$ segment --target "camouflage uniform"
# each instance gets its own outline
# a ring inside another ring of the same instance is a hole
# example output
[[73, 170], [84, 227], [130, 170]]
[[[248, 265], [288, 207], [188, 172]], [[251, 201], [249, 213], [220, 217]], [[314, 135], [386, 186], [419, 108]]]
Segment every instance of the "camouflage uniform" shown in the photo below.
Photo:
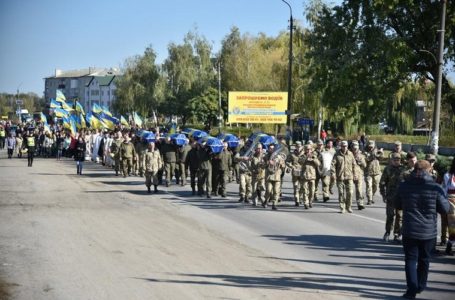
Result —
[[150, 192], [150, 188], [152, 183], [153, 183], [155, 192], [157, 192], [158, 179], [157, 175], [158, 171], [162, 168], [163, 164], [161, 156], [159, 150], [155, 150], [151, 151], [149, 150], [144, 154], [145, 176], [145, 184], [147, 187], [149, 192]]
[[251, 163], [251, 158], [243, 157], [247, 151], [246, 147], [242, 147], [236, 155], [234, 159], [238, 164], [239, 168], [239, 180], [240, 178], [239, 191], [240, 197], [239, 202], [248, 202], [248, 200], [252, 195], [252, 186]]
[[186, 159], [188, 154], [191, 149], [191, 145], [184, 145], [180, 147], [179, 148], [177, 154], [178, 154], [177, 161], [177, 167], [179, 179], [178, 181], [180, 182], [181, 186], [183, 186], [186, 184], [186, 180], [188, 176], [187, 170], [188, 166], [186, 163]]
[[385, 168], [381, 177], [380, 184], [380, 192], [386, 205], [386, 220], [384, 240], [388, 240], [392, 227], [395, 237], [401, 236], [401, 225], [402, 211], [394, 208], [394, 204], [393, 202], [404, 172], [404, 167], [400, 165], [394, 166], [390, 164]]
[[358, 143], [353, 145], [357, 145], [357, 148], [353, 149], [353, 153], [355, 160], [355, 174], [353, 180], [356, 197], [358, 208], [360, 210], [364, 209], [363, 183], [364, 179], [364, 171], [367, 165], [366, 164], [365, 156], [362, 154], [358, 147]]
[[271, 200], [273, 204], [272, 209], [276, 210], [276, 206], [279, 201], [281, 190], [281, 176], [285, 165], [285, 161], [279, 156], [273, 156], [273, 153], [268, 153], [264, 159], [266, 167], [266, 173], [265, 177], [266, 183], [266, 194], [265, 199], [262, 204], [266, 208], [268, 200]]
[[366, 189], [367, 201], [367, 205], [374, 204], [374, 200], [373, 198], [375, 194], [379, 189], [379, 184], [381, 176], [381, 172], [379, 159], [381, 155], [382, 151], [378, 151], [374, 146], [374, 142], [370, 141], [369, 145], [364, 153], [366, 162], [365, 177]]
[[136, 152], [133, 144], [129, 141], [127, 142], [126, 140], [121, 144], [120, 149], [120, 153], [121, 161], [123, 172], [123, 176], [126, 177], [127, 175], [131, 175], [132, 170], [133, 166], [133, 160], [136, 155]]
[[[228, 179], [229, 173], [232, 168], [232, 160], [231, 153], [228, 149], [224, 149], [221, 153], [215, 155], [214, 160], [218, 162], [216, 163], [217, 167], [215, 177], [213, 184], [214, 185], [213, 189], [215, 193], [221, 195], [222, 197], [226, 197], [226, 184]], [[215, 172], [215, 169], [212, 170]]]
[[138, 141], [135, 146], [135, 148], [137, 155], [136, 167], [135, 174], [140, 176], [143, 177], [145, 172], [145, 154], [146, 154], [148, 150], [147, 148], [147, 144], [141, 141]]
[[304, 154], [303, 148], [300, 143], [296, 149], [287, 157], [287, 161], [286, 165], [291, 171], [291, 175], [293, 187], [295, 205], [298, 206], [302, 204], [303, 192], [303, 187], [301, 183], [302, 179], [301, 177], [302, 173], [302, 168], [299, 162], [299, 160]]
[[204, 190], [204, 185], [207, 197], [207, 198], [211, 198], [210, 194], [212, 187], [212, 171], [211, 156], [208, 151], [208, 149], [204, 146], [199, 149], [197, 153], [200, 165], [199, 164], [198, 183], [198, 187], [199, 195], [201, 195]]
[[110, 150], [111, 154], [113, 154], [114, 166], [116, 174], [117, 177], [118, 173], [120, 170], [121, 161], [120, 156], [120, 149], [122, 142], [123, 144], [123, 139], [119, 138], [115, 138], [117, 139], [114, 139], [111, 145]]
[[265, 172], [264, 159], [264, 155], [261, 150], [260, 154], [254, 153], [256, 154], [252, 157], [250, 170], [252, 175], [252, 190], [253, 196], [252, 194], [253, 205], [256, 206], [257, 204], [257, 197], [262, 203], [262, 192], [265, 191]]
[[355, 172], [355, 159], [353, 155], [347, 148], [347, 141], [343, 141], [342, 144], [346, 148], [344, 153], [340, 148], [335, 155], [332, 161], [331, 175], [336, 177], [338, 190], [339, 194], [339, 198], [340, 212], [344, 214], [345, 210], [351, 213], [352, 211], [351, 207], [353, 190], [353, 180]]
[[325, 148], [320, 154], [318, 158], [321, 163], [320, 168], [320, 172], [322, 180], [322, 184], [323, 198], [324, 202], [328, 201], [332, 192], [333, 186], [335, 185], [335, 181], [333, 176], [331, 176], [331, 165], [334, 156], [336, 152], [334, 148], [329, 149]]
[[[315, 184], [318, 170], [320, 165], [320, 162], [318, 158], [316, 153], [309, 152], [299, 158], [299, 162], [302, 168], [301, 182], [304, 192], [304, 205], [305, 209], [312, 207], [312, 203], [314, 199], [314, 195], [316, 190]], [[312, 145], [305, 145], [305, 149], [308, 150]]]
[[169, 186], [171, 184], [172, 178], [175, 174], [176, 160], [176, 156], [177, 150], [175, 145], [169, 141], [162, 144], [160, 150], [162, 157], [163, 157], [164, 165], [166, 180], [166, 186]]

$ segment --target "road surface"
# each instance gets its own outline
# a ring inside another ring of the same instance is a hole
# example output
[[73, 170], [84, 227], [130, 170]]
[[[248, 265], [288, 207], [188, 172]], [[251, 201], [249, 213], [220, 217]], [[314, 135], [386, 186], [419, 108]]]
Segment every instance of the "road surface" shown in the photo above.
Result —
[[[293, 207], [291, 184], [287, 175], [284, 187], [284, 198], [277, 211], [237, 203], [237, 184], [229, 183], [228, 198], [208, 198], [191, 196], [190, 188], [173, 185], [168, 188], [160, 187], [161, 192], [155, 195], [147, 193], [141, 177], [115, 177], [113, 171], [88, 161], [81, 176], [76, 175], [75, 161], [36, 158], [33, 168], [28, 168], [26, 159], [6, 159], [5, 151], [0, 151], [0, 299], [280, 299], [351, 299], [355, 298], [392, 299], [399, 298], [405, 290], [405, 280], [403, 256], [400, 245], [383, 242], [385, 211], [384, 205], [378, 196], [375, 204], [362, 211], [354, 210], [354, 214], [339, 214], [336, 196], [327, 203], [317, 202], [311, 210]], [[454, 257], [438, 255], [432, 260], [428, 289], [418, 296], [424, 299], [454, 299], [455, 263]]]

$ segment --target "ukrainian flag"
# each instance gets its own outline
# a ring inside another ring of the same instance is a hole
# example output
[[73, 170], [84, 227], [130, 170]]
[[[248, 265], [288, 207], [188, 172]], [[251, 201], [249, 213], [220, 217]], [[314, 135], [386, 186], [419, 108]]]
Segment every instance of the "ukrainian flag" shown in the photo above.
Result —
[[139, 115], [138, 116], [137, 112], [134, 112], [133, 117], [134, 122], [137, 126], [142, 127], [143, 122]]
[[66, 101], [66, 98], [62, 91], [63, 90], [57, 89], [56, 92], [56, 101], [58, 102], [62, 102]]
[[112, 114], [106, 106], [102, 106], [103, 113], [111, 117], [112, 117]]
[[90, 119], [90, 124], [92, 128], [97, 129], [102, 129], [104, 127], [102, 121], [95, 115], [97, 114], [92, 114], [91, 118]]
[[55, 100], [56, 99], [51, 99], [50, 102], [50, 108], [61, 108], [61, 107], [60, 103]]
[[126, 127], [129, 127], [129, 124], [125, 118], [121, 115], [120, 119], [120, 123]]
[[40, 121], [45, 124], [47, 124], [47, 119], [45, 115], [41, 112], [40, 115]]
[[50, 133], [51, 132], [50, 127], [46, 122], [44, 125], [44, 132], [49, 132]]
[[71, 132], [72, 135], [75, 136], [77, 132], [76, 122], [74, 118], [70, 118], [70, 128], [69, 128]]
[[76, 111], [81, 114], [84, 115], [85, 115], [85, 113], [83, 107], [78, 100], [77, 102], [76, 100]]
[[92, 106], [92, 111], [95, 113], [99, 114], [99, 113], [103, 112], [103, 109], [97, 104], [95, 102]]
[[79, 115], [80, 125], [81, 123], [81, 128], [87, 128], [86, 121], [82, 113]]
[[61, 104], [63, 109], [64, 109], [69, 112], [69, 111], [73, 111], [74, 110], [71, 105], [70, 105], [64, 101], [62, 101]]
[[54, 109], [55, 116], [60, 118], [67, 117], [68, 117], [69, 113], [65, 109], [59, 108], [55, 108], [57, 109]]
[[112, 117], [104, 113], [101, 113], [99, 116], [102, 122], [108, 129], [113, 130], [115, 129], [115, 122], [116, 120]]

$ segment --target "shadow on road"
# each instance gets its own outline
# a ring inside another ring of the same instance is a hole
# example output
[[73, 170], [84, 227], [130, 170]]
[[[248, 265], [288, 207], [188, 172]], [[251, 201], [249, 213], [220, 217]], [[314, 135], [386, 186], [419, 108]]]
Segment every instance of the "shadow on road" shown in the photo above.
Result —
[[177, 279], [141, 278], [134, 278], [154, 283], [188, 284], [195, 285], [207, 285], [222, 286], [244, 288], [249, 288], [302, 291], [307, 290], [313, 290], [318, 293], [336, 296], [347, 296], [354, 292], [353, 297], [362, 297], [374, 299], [401, 299], [395, 296], [391, 296], [386, 294], [395, 293], [400, 294], [403, 290], [404, 282], [385, 278], [373, 278], [353, 276], [306, 272], [278, 272], [267, 275], [261, 276], [246, 276], [223, 274], [169, 274]]

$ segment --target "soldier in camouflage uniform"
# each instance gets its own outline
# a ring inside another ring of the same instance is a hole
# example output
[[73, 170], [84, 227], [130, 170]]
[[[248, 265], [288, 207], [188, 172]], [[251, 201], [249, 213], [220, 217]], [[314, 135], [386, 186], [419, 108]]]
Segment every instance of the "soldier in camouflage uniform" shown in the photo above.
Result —
[[154, 188], [154, 192], [157, 193], [158, 191], [157, 187], [158, 185], [158, 179], [157, 175], [158, 171], [163, 167], [163, 162], [159, 150], [155, 149], [155, 143], [151, 141], [148, 145], [148, 151], [144, 155], [145, 175], [146, 181], [145, 179], [145, 184], [147, 187], [149, 194], [151, 191], [151, 186], [153, 182]]
[[259, 143], [256, 147], [255, 152], [251, 160], [250, 168], [252, 176], [252, 194], [253, 206], [257, 206], [257, 200], [262, 201], [262, 192], [265, 191], [265, 174], [264, 155], [263, 151], [262, 144]]
[[133, 165], [133, 160], [135, 156], [136, 158], [136, 152], [133, 144], [131, 143], [130, 138], [128, 134], [127, 133], [124, 137], [124, 141], [122, 143], [120, 147], [120, 155], [123, 172], [123, 177], [130, 176], [132, 171]]
[[275, 149], [275, 145], [271, 144], [270, 143], [267, 155], [265, 155], [264, 159], [266, 167], [266, 195], [262, 205], [265, 209], [269, 200], [273, 201], [272, 202], [272, 210], [277, 210], [276, 206], [279, 201], [281, 190], [281, 177], [282, 171], [285, 166], [285, 160], [282, 159], [282, 156], [274, 154]]
[[[199, 167], [199, 159], [198, 157], [199, 145], [195, 140], [191, 145], [191, 149], [188, 153], [187, 157], [186, 158], [186, 166], [187, 164], [190, 171], [190, 182], [192, 190], [192, 195], [196, 195], [196, 179], [198, 175]], [[203, 192], [202, 190], [198, 190], [199, 194], [202, 194]]]
[[295, 143], [295, 149], [287, 158], [286, 166], [291, 170], [291, 175], [293, 187], [294, 195], [295, 206], [298, 206], [303, 203], [301, 202], [303, 198], [303, 188], [301, 184], [302, 178], [301, 179], [302, 172], [302, 168], [300, 162], [299, 164], [299, 160], [304, 154], [304, 149], [300, 140]]
[[172, 142], [170, 137], [166, 137], [165, 139], [165, 143], [161, 145], [160, 151], [163, 158], [166, 180], [166, 187], [167, 187], [171, 184], [172, 178], [175, 174], [175, 170], [177, 153], [177, 149], [176, 145]]
[[403, 173], [402, 174], [402, 178], [400, 179], [404, 180], [409, 177], [412, 172], [414, 171], [414, 167], [417, 161], [417, 157], [415, 153], [413, 152], [408, 152], [406, 155], [406, 161]]
[[401, 225], [402, 211], [394, 208], [394, 204], [393, 202], [400, 183], [402, 180], [402, 175], [404, 168], [401, 164], [401, 156], [398, 152], [391, 155], [391, 163], [385, 168], [381, 177], [380, 184], [380, 192], [386, 205], [386, 218], [385, 233], [383, 237], [384, 241], [389, 241], [391, 231], [393, 226], [394, 240], [398, 241], [399, 237], [401, 234]]
[[[324, 150], [324, 144], [322, 140], [320, 139], [319, 138], [316, 144], [316, 148], [314, 151], [314, 152], [318, 158], [322, 165], [321, 155]], [[317, 197], [319, 185], [322, 178], [321, 166], [319, 167], [317, 171], [315, 184], [315, 188], [314, 201], [318, 201]]]
[[303, 188], [304, 192], [304, 209], [312, 208], [312, 203], [314, 199], [315, 189], [316, 191], [315, 183], [318, 170], [320, 165], [320, 162], [315, 152], [314, 154], [312, 146], [308, 144], [304, 146], [304, 155], [299, 158], [299, 162], [301, 166], [302, 170], [301, 179], [302, 179], [301, 184]]
[[244, 202], [248, 203], [248, 199], [252, 196], [252, 185], [251, 162], [251, 157], [245, 156], [248, 150], [245, 144], [236, 155], [234, 159], [238, 164], [239, 168], [239, 177], [240, 181], [239, 186], [239, 191], [240, 197], [239, 202]]
[[379, 185], [381, 174], [380, 164], [379, 160], [383, 154], [383, 150], [381, 149], [378, 150], [375, 146], [375, 141], [369, 141], [364, 153], [367, 165], [365, 171], [366, 194], [367, 196], [367, 205], [375, 204], [373, 198], [375, 193], [379, 190]]
[[212, 156], [206, 143], [204, 142], [197, 152], [200, 165], [199, 164], [198, 181], [198, 192], [201, 197], [205, 186], [205, 189], [207, 198], [211, 198], [210, 193], [212, 189], [212, 169], [211, 158]]
[[120, 158], [120, 147], [123, 141], [122, 135], [120, 131], [115, 134], [114, 135], [114, 139], [111, 145], [110, 150], [111, 154], [113, 155], [114, 165], [116, 175], [117, 177], [120, 170], [121, 161]]
[[332, 190], [335, 183], [335, 178], [331, 174], [331, 166], [334, 156], [336, 152], [333, 146], [333, 142], [330, 140], [328, 140], [325, 149], [319, 154], [321, 155], [317, 158], [321, 161], [320, 172], [322, 180], [323, 201], [326, 202], [330, 199], [330, 194], [333, 194]]
[[352, 205], [353, 183], [353, 179], [355, 175], [355, 159], [352, 153], [348, 149], [348, 142], [343, 140], [340, 144], [340, 150], [337, 151], [332, 161], [331, 173], [336, 179], [338, 189], [339, 197], [340, 213], [345, 213], [345, 210], [352, 214], [351, 203]]
[[[229, 174], [232, 168], [232, 160], [231, 153], [228, 149], [228, 143], [223, 141], [223, 151], [218, 154], [214, 156], [213, 162], [216, 162], [217, 166], [215, 177], [213, 184], [214, 185], [213, 189], [215, 193], [221, 195], [222, 197], [226, 197], [226, 186]], [[215, 172], [215, 169], [212, 170]]]
[[363, 210], [365, 208], [364, 205], [363, 187], [364, 175], [364, 171], [366, 167], [366, 162], [365, 157], [360, 150], [358, 141], [352, 141], [352, 152], [354, 156], [356, 164], [355, 165], [355, 174], [353, 180], [356, 197], [357, 205], [359, 210]]
[[137, 169], [135, 170], [135, 174], [140, 176], [142, 178], [145, 174], [145, 154], [147, 153], [148, 149], [147, 143], [144, 141], [142, 141], [140, 137], [137, 137], [137, 143], [135, 144], [135, 148], [137, 155], [137, 159], [136, 163]]
[[397, 141], [393, 144], [395, 144], [395, 147], [394, 148], [389, 155], [389, 162], [391, 162], [391, 158], [392, 154], [397, 153], [400, 155], [401, 159], [401, 164], [405, 166], [407, 158], [406, 160], [407, 153], [402, 150], [402, 145], [401, 141]]
[[188, 164], [186, 162], [187, 156], [190, 150], [191, 150], [191, 146], [187, 144], [179, 147], [177, 153], [177, 168], [179, 179], [176, 183], [180, 182], [181, 187], [186, 185], [186, 180], [188, 176], [188, 171], [187, 173], [188, 168]]

